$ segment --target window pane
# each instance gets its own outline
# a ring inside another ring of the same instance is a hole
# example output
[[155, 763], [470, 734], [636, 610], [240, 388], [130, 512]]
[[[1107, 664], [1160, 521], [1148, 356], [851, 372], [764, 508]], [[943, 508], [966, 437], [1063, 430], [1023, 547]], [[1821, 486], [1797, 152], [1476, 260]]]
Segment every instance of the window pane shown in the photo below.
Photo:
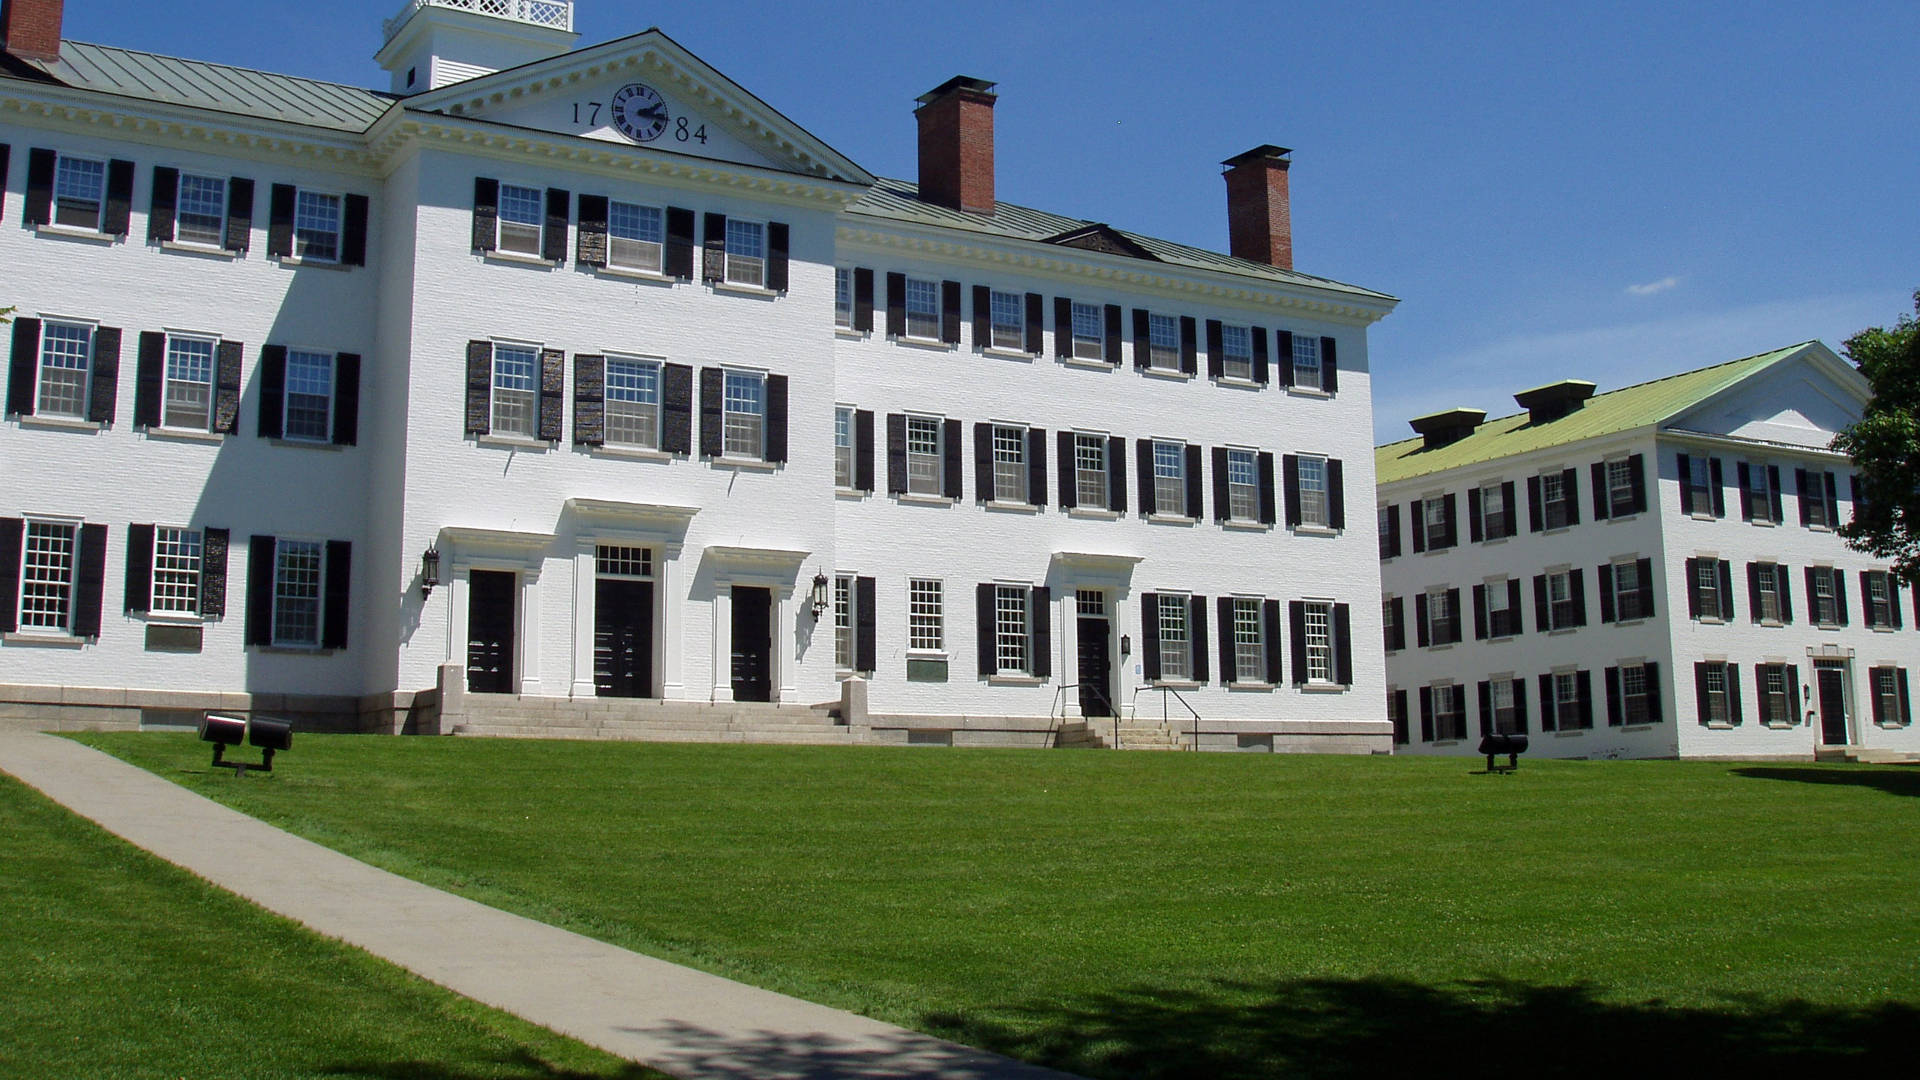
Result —
[[317, 645], [319, 641], [322, 558], [322, 546], [317, 542], [282, 540], [277, 545], [274, 604], [274, 643], [301, 646]]
[[727, 219], [725, 277], [728, 282], [759, 287], [764, 283], [765, 227], [762, 223]]
[[288, 351], [283, 436], [289, 439], [325, 441], [331, 438], [330, 415], [333, 357], [327, 354], [302, 351]]
[[299, 258], [320, 261], [336, 261], [339, 255], [340, 197], [299, 191], [296, 201], [294, 254]]
[[993, 430], [994, 490], [994, 500], [1015, 503], [1028, 503], [1028, 471], [1026, 461], [1027, 430], [1018, 427], [996, 426]]
[[991, 343], [994, 348], [1021, 351], [1025, 348], [1022, 302], [1020, 294], [1007, 292], [994, 292], [990, 294]]
[[1178, 369], [1180, 361], [1180, 343], [1178, 323], [1174, 316], [1150, 314], [1149, 321], [1150, 366], [1161, 369]]
[[840, 407], [835, 410], [834, 443], [835, 485], [840, 488], [852, 488], [854, 483], [853, 437], [854, 411], [850, 408]]
[[1106, 464], [1107, 440], [1102, 436], [1076, 435], [1075, 448], [1076, 503], [1080, 508], [1103, 509], [1107, 507], [1109, 491]]
[[1229, 450], [1227, 457], [1228, 469], [1229, 515], [1231, 519], [1239, 521], [1255, 521], [1258, 517], [1257, 459], [1254, 452], [1249, 450]]
[[[1303, 524], [1326, 525], [1329, 519], [1326, 485], [1326, 461], [1322, 458], [1301, 456], [1298, 460], [1298, 469], [1300, 504], [1300, 517]], [[1444, 504], [1436, 500], [1435, 504], [1444, 508]]]
[[834, 635], [836, 668], [843, 670], [852, 670], [855, 662], [854, 616], [854, 582], [853, 577], [842, 575], [834, 578], [833, 593]]
[[176, 237], [179, 241], [217, 246], [224, 243], [225, 206], [227, 183], [219, 178], [190, 175], [180, 175], [176, 211]]
[[1227, 325], [1222, 327], [1223, 365], [1223, 375], [1230, 378], [1252, 379], [1252, 355], [1250, 330], [1247, 326]]
[[835, 325], [842, 328], [850, 328], [852, 324], [853, 304], [853, 271], [849, 268], [835, 268]]
[[764, 400], [764, 376], [757, 373], [727, 371], [725, 375], [725, 413], [723, 453], [729, 457], [763, 458]]
[[651, 272], [660, 272], [664, 235], [662, 211], [658, 208], [618, 202], [610, 202], [608, 223], [609, 239], [608, 260], [611, 265]]
[[941, 442], [941, 421], [935, 418], [909, 417], [907, 423], [908, 490], [913, 493], [939, 495], [943, 492], [943, 460]]
[[157, 527], [154, 533], [150, 611], [158, 613], [197, 614], [199, 609], [199, 591], [202, 551], [202, 533], [198, 530]]
[[206, 431], [210, 425], [213, 369], [215, 346], [212, 340], [169, 337], [167, 346], [163, 422], [164, 426]]
[[1153, 443], [1154, 486], [1157, 513], [1170, 515], [1184, 515], [1186, 511], [1185, 448], [1183, 444], [1157, 441]]
[[1073, 303], [1072, 311], [1073, 357], [1104, 361], [1104, 333], [1100, 308], [1092, 304]]
[[1259, 600], [1251, 598], [1234, 598], [1232, 604], [1235, 666], [1234, 681], [1246, 683], [1264, 682], [1266, 678], [1265, 650]]
[[535, 349], [517, 346], [496, 345], [494, 356], [493, 410], [491, 428], [494, 433], [532, 438], [536, 431], [538, 380], [538, 357]]
[[90, 229], [99, 229], [105, 177], [105, 162], [63, 157], [57, 159], [54, 192], [56, 202], [54, 220], [59, 225]]
[[915, 650], [938, 651], [944, 649], [943, 618], [943, 587], [941, 581], [928, 579], [912, 579], [909, 584], [909, 648]]
[[1305, 605], [1306, 640], [1308, 659], [1308, 676], [1310, 681], [1331, 682], [1333, 678], [1333, 659], [1330, 632], [1330, 619], [1331, 605], [1321, 602], [1310, 602]]
[[85, 419], [88, 396], [88, 379], [93, 330], [90, 326], [47, 322], [42, 329], [41, 378], [37, 410], [40, 414]]
[[906, 285], [906, 300], [907, 334], [911, 337], [933, 340], [940, 336], [940, 309], [937, 283], [929, 280], [908, 279]]
[[996, 628], [996, 659], [998, 671], [1007, 674], [1027, 674], [1030, 670], [1029, 649], [1028, 590], [1021, 586], [997, 586], [995, 594]]
[[1293, 386], [1321, 390], [1323, 384], [1317, 338], [1309, 335], [1296, 333], [1293, 337], [1293, 361], [1294, 369]]
[[25, 526], [18, 625], [23, 630], [43, 630], [67, 632], [71, 625], [72, 592], [77, 525], [29, 521]]
[[606, 362], [605, 391], [605, 438], [608, 443], [646, 448], [657, 447], [657, 421], [659, 397], [659, 366], [649, 362], [609, 358]]
[[1185, 681], [1191, 673], [1188, 624], [1188, 596], [1163, 594], [1158, 597], [1161, 678], [1170, 681]]

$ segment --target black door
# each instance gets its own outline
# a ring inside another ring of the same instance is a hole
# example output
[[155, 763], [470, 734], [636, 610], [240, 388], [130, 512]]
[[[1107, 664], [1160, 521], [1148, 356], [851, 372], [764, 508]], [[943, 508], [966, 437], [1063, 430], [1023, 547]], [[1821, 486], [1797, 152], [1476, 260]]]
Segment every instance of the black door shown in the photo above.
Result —
[[732, 610], [732, 681], [734, 700], [766, 702], [771, 700], [772, 603], [770, 589], [737, 587], [731, 588]]
[[596, 694], [601, 697], [624, 698], [646, 697], [652, 694], [652, 662], [653, 586], [651, 582], [620, 579], [601, 579], [596, 582], [595, 671]]
[[513, 692], [517, 575], [507, 572], [473, 570], [470, 574], [467, 667], [469, 692], [504, 694]]
[[1111, 700], [1110, 623], [1106, 618], [1081, 616], [1077, 621], [1079, 702], [1082, 715], [1088, 717], [1108, 717], [1114, 715]]
[[1846, 720], [1843, 670], [1839, 667], [1822, 664], [1816, 669], [1819, 687], [1822, 740], [1823, 745], [1846, 745], [1848, 740]]

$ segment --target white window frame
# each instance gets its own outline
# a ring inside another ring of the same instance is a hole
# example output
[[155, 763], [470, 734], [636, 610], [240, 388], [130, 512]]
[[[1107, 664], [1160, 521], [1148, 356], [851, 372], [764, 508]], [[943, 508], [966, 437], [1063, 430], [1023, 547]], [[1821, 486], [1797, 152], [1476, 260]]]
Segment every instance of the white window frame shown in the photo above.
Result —
[[766, 372], [729, 367], [723, 369], [722, 394], [722, 457], [749, 460], [765, 460], [767, 415]]
[[993, 424], [990, 428], [992, 460], [992, 501], [1022, 505], [1030, 503], [1028, 456], [1028, 428], [1017, 425]]
[[1776, 523], [1772, 508], [1772, 491], [1768, 466], [1759, 462], [1748, 462], [1749, 489], [1747, 495], [1749, 502], [1747, 509], [1749, 517], [1754, 521]]
[[725, 283], [752, 288], [765, 288], [766, 272], [769, 261], [769, 245], [768, 226], [765, 221], [730, 217], [726, 219], [725, 251], [723, 277]]
[[57, 154], [56, 159], [52, 208], [53, 224], [62, 227], [98, 232], [102, 230], [107, 197], [108, 161], [75, 155]]
[[1153, 483], [1156, 516], [1185, 517], [1187, 508], [1186, 443], [1178, 441], [1156, 439], [1151, 441], [1151, 455], [1154, 472]]
[[1615, 622], [1628, 622], [1647, 618], [1649, 613], [1640, 610], [1640, 586], [1638, 560], [1626, 559], [1613, 562], [1608, 568], [1613, 577]]
[[1571, 527], [1571, 503], [1570, 494], [1566, 489], [1564, 473], [1557, 470], [1539, 475], [1542, 507], [1542, 529], [1548, 531]]
[[1149, 313], [1149, 369], [1157, 371], [1179, 371], [1181, 366], [1181, 340], [1180, 323], [1177, 316]]
[[[541, 374], [541, 346], [525, 342], [493, 341], [492, 348], [489, 413], [489, 429], [492, 435], [534, 439], [538, 433]], [[524, 363], [524, 372], [519, 370]]]
[[906, 418], [907, 493], [913, 495], [944, 496], [945, 426], [944, 418], [910, 413]]
[[1258, 453], [1251, 449], [1231, 447], [1226, 449], [1227, 471], [1227, 484], [1229, 500], [1228, 520], [1250, 522], [1259, 521]]
[[664, 272], [665, 228], [665, 210], [659, 206], [618, 200], [608, 200], [607, 266], [659, 275]]
[[1511, 734], [1517, 731], [1517, 709], [1514, 679], [1492, 679], [1490, 686], [1490, 703], [1493, 715], [1489, 718], [1492, 732], [1499, 734]]
[[1731, 725], [1731, 704], [1728, 691], [1728, 664], [1723, 661], [1711, 661], [1706, 663], [1704, 678], [1708, 715], [1701, 719], [1710, 724]]
[[1032, 626], [1036, 614], [1033, 610], [1031, 585], [995, 583], [995, 602], [994, 649], [997, 675], [1021, 677], [1031, 676], [1033, 668], [1032, 645]]
[[1247, 684], [1262, 684], [1266, 682], [1267, 650], [1272, 646], [1265, 640], [1265, 629], [1262, 613], [1262, 597], [1231, 597], [1231, 626], [1234, 663], [1232, 682]]
[[1788, 695], [1785, 673], [1787, 665], [1778, 663], [1763, 664], [1760, 691], [1763, 704], [1763, 721], [1769, 723], [1785, 723], [1794, 719], [1794, 704]]
[[1188, 625], [1191, 611], [1190, 596], [1184, 593], [1159, 593], [1157, 597], [1157, 629], [1159, 648], [1161, 682], [1180, 683], [1191, 681], [1193, 672], [1192, 641], [1192, 628]]
[[940, 578], [910, 578], [908, 584], [908, 650], [913, 653], [944, 655], [945, 647], [944, 624], [944, 585]]
[[1455, 710], [1454, 688], [1457, 684], [1448, 679], [1430, 684], [1430, 697], [1433, 704], [1432, 722], [1434, 743], [1465, 740], [1467, 731], [1466, 715], [1464, 709]]
[[1780, 588], [1784, 584], [1778, 563], [1762, 562], [1756, 566], [1756, 592], [1761, 621], [1778, 623], [1783, 621], [1780, 599]]
[[834, 323], [837, 329], [851, 330], [853, 326], [854, 300], [853, 269], [845, 267], [835, 267], [835, 302]]
[[835, 574], [832, 589], [835, 668], [840, 672], [852, 672], [857, 662], [856, 619], [857, 589], [855, 574]]
[[1867, 612], [1870, 628], [1891, 628], [1893, 624], [1893, 602], [1890, 594], [1888, 573], [1884, 571], [1870, 571], [1867, 575], [1866, 602]]
[[1880, 703], [1881, 726], [1903, 726], [1906, 714], [1900, 694], [1899, 676], [1900, 668], [1892, 666], [1884, 666], [1872, 669], [1872, 685], [1869, 690]]
[[161, 617], [198, 618], [200, 614], [202, 578], [204, 562], [204, 533], [201, 529], [156, 525], [153, 530], [148, 609], [149, 615]]
[[1505, 504], [1505, 489], [1502, 482], [1495, 481], [1482, 485], [1479, 489], [1480, 496], [1481, 532], [1484, 542], [1508, 538], [1511, 534], [1503, 530], [1507, 520], [1507, 508]]
[[855, 482], [855, 448], [854, 444], [855, 410], [852, 406], [836, 406], [834, 426], [834, 463], [836, 488], [843, 490], [852, 490]]
[[[1486, 597], [1488, 630], [1489, 639], [1501, 639], [1517, 636], [1520, 628], [1519, 614], [1511, 603], [1509, 580], [1503, 579], [1497, 582], [1486, 582], [1483, 593]], [[1503, 616], [1505, 620], [1504, 629], [1500, 623]]]
[[[326, 579], [326, 545], [323, 541], [282, 537], [276, 539], [273, 574], [271, 640], [275, 648], [318, 649], [322, 646]], [[311, 582], [289, 580], [288, 573], [304, 573], [308, 568], [290, 562], [304, 556], [311, 556]], [[310, 605], [310, 632], [308, 626], [308, 605]]]
[[75, 625], [77, 581], [84, 525], [80, 520], [29, 517], [23, 523], [18, 595], [15, 611], [17, 632], [30, 635], [71, 636]]
[[1624, 725], [1637, 725], [1651, 722], [1651, 691], [1644, 663], [1620, 664], [1619, 675], [1622, 698], [1622, 720]]
[[1382, 605], [1383, 640], [1386, 644], [1386, 651], [1390, 653], [1400, 651], [1397, 647], [1391, 644], [1396, 636], [1395, 632], [1397, 624], [1395, 613], [1397, 597], [1391, 594], [1383, 596]]
[[1072, 358], [1106, 362], [1103, 315], [1099, 305], [1074, 301], [1070, 306]]
[[1222, 378], [1243, 381], [1251, 381], [1253, 377], [1253, 357], [1251, 327], [1239, 324], [1223, 324], [1221, 337], [1222, 349]]
[[[1815, 624], [1821, 626], [1839, 626], [1839, 591], [1844, 588], [1844, 580], [1834, 567], [1814, 566], [1813, 571], [1813, 587], [1809, 602], [1810, 614]], [[1826, 592], [1823, 598], [1821, 591], [1824, 586]]]
[[1555, 671], [1551, 676], [1554, 700], [1549, 704], [1553, 707], [1557, 731], [1579, 730], [1582, 726], [1577, 673], [1572, 671]]
[[1808, 527], [1814, 529], [1829, 529], [1834, 527], [1836, 523], [1828, 519], [1828, 508], [1825, 491], [1826, 471], [1805, 470], [1805, 475], [1814, 489], [1811, 493], [1803, 490], [1800, 494], [1801, 501], [1808, 506]]
[[1447, 518], [1444, 495], [1420, 499], [1422, 521], [1420, 526], [1425, 532], [1425, 546], [1428, 551], [1441, 550], [1446, 547]]
[[1702, 558], [1695, 564], [1695, 579], [1692, 585], [1699, 597], [1700, 617], [1703, 621], [1720, 622], [1723, 606], [1720, 596], [1720, 583], [1717, 559]]
[[1333, 602], [1321, 600], [1304, 601], [1305, 648], [1307, 657], [1307, 679], [1310, 684], [1323, 685], [1334, 685], [1334, 651], [1332, 633]]
[[[282, 399], [282, 438], [289, 441], [323, 443], [330, 442], [332, 438], [334, 398], [336, 383], [336, 359], [334, 354], [311, 349], [289, 347], [286, 354], [286, 374]], [[314, 393], [304, 381], [296, 382], [296, 374], [324, 363], [326, 391], [324, 395]], [[304, 423], [304, 414], [314, 411], [312, 400], [320, 398], [318, 431], [304, 431], [296, 422]]]
[[1575, 605], [1571, 587], [1571, 569], [1548, 570], [1545, 575], [1546, 579], [1550, 630], [1555, 631], [1573, 629], [1578, 625], [1579, 613]]
[[[36, 386], [36, 415], [84, 420], [89, 416], [93, 365], [97, 324], [79, 320], [47, 318], [43, 319]], [[71, 342], [70, 333], [77, 333], [82, 341], [76, 354], [64, 348], [55, 353], [55, 341]], [[67, 402], [76, 396], [78, 401], [77, 408], [67, 408]], [[58, 388], [58, 397], [49, 394], [50, 385]], [[49, 372], [60, 372], [58, 379], [49, 379]]]
[[[344, 198], [341, 194], [315, 191], [297, 187], [295, 197], [293, 253], [298, 260], [319, 263], [337, 263], [341, 260], [344, 229]], [[331, 216], [331, 229], [325, 227], [323, 209]]]
[[[1109, 437], [1103, 434], [1074, 432], [1074, 455], [1076, 507], [1094, 510], [1108, 509], [1110, 501], [1110, 484]], [[1098, 468], [1088, 468], [1089, 459], [1098, 459]]]
[[[185, 431], [207, 432], [212, 429], [214, 417], [220, 338], [214, 335], [168, 331], [165, 336], [165, 350], [162, 365], [161, 427]], [[195, 354], [204, 347], [204, 381], [181, 377], [177, 369], [182, 362], [193, 364], [199, 359]], [[189, 410], [184, 416], [176, 412], [176, 397], [181, 408]]]
[[221, 178], [182, 171], [178, 175], [175, 214], [175, 242], [210, 248], [224, 248], [227, 217], [228, 181]]
[[1456, 643], [1449, 633], [1453, 614], [1449, 591], [1444, 586], [1427, 591], [1427, 629], [1429, 646], [1447, 645]]
[[605, 444], [651, 450], [659, 449], [664, 365], [660, 358], [615, 354], [604, 356], [603, 395], [603, 440]]
[[1690, 489], [1691, 502], [1688, 508], [1689, 515], [1712, 517], [1714, 512], [1711, 460], [1709, 456], [1696, 454], [1689, 457], [1687, 479]]
[[1296, 470], [1298, 485], [1300, 523], [1305, 526], [1323, 528], [1330, 527], [1329, 463], [1327, 457], [1316, 455], [1297, 455]]
[[1630, 459], [1622, 458], [1609, 460], [1604, 463], [1605, 479], [1608, 487], [1607, 496], [1610, 517], [1620, 517], [1635, 513]]
[[1324, 391], [1325, 384], [1319, 337], [1310, 334], [1294, 333], [1292, 339], [1293, 388], [1317, 391]]
[[908, 277], [905, 281], [904, 289], [905, 337], [914, 340], [936, 342], [941, 338], [941, 283], [936, 280]]
[[995, 349], [1016, 352], [1026, 352], [1025, 331], [1024, 298], [1021, 293], [994, 290], [989, 293], [989, 319], [990, 329], [988, 346]]

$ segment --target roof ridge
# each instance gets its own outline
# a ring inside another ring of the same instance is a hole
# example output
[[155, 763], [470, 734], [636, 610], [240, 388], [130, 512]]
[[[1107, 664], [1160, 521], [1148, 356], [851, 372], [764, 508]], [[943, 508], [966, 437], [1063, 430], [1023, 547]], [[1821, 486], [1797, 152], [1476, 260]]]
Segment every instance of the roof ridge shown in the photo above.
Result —
[[376, 97], [391, 98], [390, 94], [363, 86], [217, 61], [197, 59], [145, 50], [65, 38], [64, 44], [76, 44], [126, 54], [144, 56], [180, 63], [188, 63], [270, 77], [284, 79], [354, 91]]

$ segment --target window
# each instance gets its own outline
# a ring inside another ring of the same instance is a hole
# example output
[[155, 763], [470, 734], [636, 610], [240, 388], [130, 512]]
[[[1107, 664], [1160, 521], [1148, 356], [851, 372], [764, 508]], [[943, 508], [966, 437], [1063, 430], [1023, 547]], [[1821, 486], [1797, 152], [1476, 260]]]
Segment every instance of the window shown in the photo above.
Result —
[[1489, 635], [1493, 638], [1503, 638], [1515, 636], [1520, 632], [1520, 622], [1518, 613], [1512, 601], [1512, 583], [1500, 582], [1484, 585], [1487, 606]]
[[210, 428], [213, 394], [213, 378], [216, 340], [209, 338], [168, 335], [165, 369], [165, 389], [163, 399], [163, 426], [191, 430], [206, 431]]
[[1302, 524], [1323, 527], [1329, 525], [1329, 505], [1327, 489], [1327, 463], [1326, 458], [1302, 455], [1297, 458], [1299, 502], [1299, 519]]
[[496, 343], [494, 347], [491, 416], [491, 430], [493, 434], [533, 438], [537, 430], [540, 362], [537, 348], [526, 346]]
[[1638, 561], [1625, 561], [1611, 564], [1609, 569], [1613, 576], [1613, 594], [1615, 598], [1616, 620], [1627, 621], [1648, 617], [1651, 613], [1642, 610], [1642, 596]]
[[909, 579], [909, 611], [908, 634], [909, 650], [939, 652], [944, 649], [944, 610], [942, 581], [935, 579]]
[[1785, 623], [1786, 606], [1783, 602], [1786, 582], [1778, 564], [1762, 563], [1753, 567], [1754, 603], [1754, 615], [1757, 622]]
[[1761, 717], [1763, 723], [1791, 724], [1795, 719], [1795, 706], [1790, 691], [1787, 666], [1783, 664], [1764, 664], [1759, 666]]
[[1651, 686], [1647, 666], [1643, 664], [1622, 665], [1619, 670], [1620, 687], [1622, 696], [1621, 709], [1623, 722], [1628, 725], [1651, 723], [1653, 713], [1650, 703]]
[[1699, 611], [1706, 618], [1715, 619], [1720, 618], [1724, 605], [1720, 592], [1720, 579], [1717, 563], [1709, 558], [1695, 561], [1695, 586]]
[[993, 291], [990, 295], [990, 343], [993, 348], [1014, 351], [1026, 351], [1023, 300], [1019, 293]]
[[1253, 365], [1250, 327], [1225, 324], [1222, 328], [1222, 348], [1223, 352], [1222, 375], [1226, 378], [1251, 381], [1253, 377]]
[[855, 481], [854, 458], [854, 408], [840, 406], [835, 408], [834, 433], [834, 474], [836, 488], [852, 489]]
[[1027, 675], [1032, 671], [1030, 642], [1029, 605], [1030, 591], [1026, 586], [998, 585], [994, 591], [995, 635], [994, 643], [996, 666], [998, 674]]
[[1157, 598], [1161, 679], [1165, 681], [1184, 681], [1190, 678], [1193, 670], [1190, 649], [1191, 639], [1188, 625], [1189, 597], [1181, 594], [1159, 594]]
[[1609, 516], [1616, 517], [1637, 512], [1631, 460], [1626, 459], [1605, 462], [1605, 471]]
[[1445, 499], [1440, 497], [1432, 497], [1421, 501], [1423, 524], [1426, 540], [1425, 547], [1429, 550], [1440, 550], [1450, 546], [1450, 531]]
[[153, 613], [165, 613], [197, 616], [200, 611], [200, 591], [203, 545], [203, 534], [198, 530], [164, 527], [155, 527], [151, 587], [148, 610]]
[[730, 283], [762, 288], [765, 281], [766, 253], [766, 224], [729, 218], [726, 227], [725, 280]]
[[287, 356], [282, 436], [291, 440], [327, 442], [332, 436], [332, 401], [334, 357], [330, 354], [289, 349]]
[[1027, 452], [1027, 430], [1021, 427], [997, 425], [992, 428], [993, 478], [992, 501], [1024, 504], [1029, 502]]
[[842, 329], [851, 329], [853, 324], [854, 299], [853, 294], [853, 269], [844, 267], [835, 269], [835, 305], [834, 322], [836, 327]]
[[178, 179], [175, 228], [175, 235], [178, 242], [220, 247], [225, 243], [227, 180], [182, 173]]
[[1771, 471], [1767, 466], [1757, 463], [1750, 463], [1742, 468], [1748, 480], [1746, 516], [1750, 521], [1776, 521], [1772, 508]]
[[1558, 730], [1575, 730], [1588, 726], [1583, 721], [1578, 680], [1574, 672], [1559, 672], [1552, 675], [1553, 695], [1552, 707]]
[[107, 165], [101, 161], [61, 156], [57, 160], [54, 182], [54, 224], [89, 230], [101, 230]]
[[1071, 309], [1072, 354], [1074, 358], [1104, 361], [1106, 357], [1103, 325], [1101, 311], [1098, 305], [1074, 302]]
[[1263, 683], [1267, 677], [1266, 644], [1264, 639], [1260, 600], [1256, 598], [1234, 597], [1231, 602], [1232, 624], [1232, 640], [1234, 660], [1233, 681], [1240, 683]]
[[[608, 243], [607, 260], [609, 265], [652, 273], [662, 272], [664, 248], [664, 217], [661, 208], [614, 201], [608, 203]], [[537, 228], [534, 232], [537, 244]]]
[[759, 459], [764, 457], [765, 399], [765, 377], [762, 373], [726, 370], [724, 380], [723, 456]]
[[80, 527], [72, 523], [28, 520], [25, 524], [20, 579], [20, 603], [17, 624], [23, 632], [71, 633], [73, 625], [76, 558]]
[[1425, 595], [1427, 614], [1427, 632], [1428, 642], [1435, 646], [1452, 644], [1457, 641], [1453, 631], [1454, 619], [1452, 591], [1442, 588], [1430, 591]]
[[1259, 520], [1257, 454], [1251, 450], [1229, 448], [1227, 452], [1227, 486], [1229, 498], [1229, 515], [1231, 520], [1252, 522]]
[[1868, 624], [1869, 628], [1890, 628], [1897, 625], [1895, 600], [1888, 573], [1884, 571], [1868, 571], [1863, 576]]
[[1310, 335], [1297, 333], [1292, 335], [1293, 387], [1320, 390], [1324, 385], [1321, 361], [1319, 338]]
[[1549, 530], [1567, 527], [1571, 521], [1571, 494], [1568, 490], [1564, 472], [1546, 473], [1539, 477], [1542, 500], [1542, 516], [1544, 528]]
[[1382, 560], [1397, 557], [1400, 553], [1399, 517], [1396, 506], [1389, 504], [1378, 507], [1377, 513], [1378, 519], [1379, 553]]
[[943, 472], [942, 421], [936, 417], [908, 416], [906, 436], [908, 493], [941, 495], [943, 491]]
[[1502, 539], [1510, 535], [1505, 489], [1501, 482], [1492, 482], [1480, 488], [1478, 494], [1481, 536], [1488, 540]]
[[1180, 338], [1178, 321], [1173, 315], [1149, 314], [1149, 367], [1159, 370], [1178, 370], [1180, 366]]
[[1712, 459], [1706, 456], [1692, 455], [1687, 458], [1687, 478], [1689, 501], [1686, 509], [1689, 514], [1707, 516], [1714, 515], [1714, 488], [1711, 471]]
[[1734, 696], [1737, 692], [1730, 666], [1724, 662], [1704, 662], [1697, 665], [1700, 719], [1704, 724], [1729, 726], [1734, 722], [1736, 702]]
[[1155, 509], [1162, 514], [1184, 514], [1186, 507], [1185, 446], [1181, 442], [1153, 441], [1152, 446]]
[[316, 647], [320, 644], [323, 560], [323, 545], [318, 542], [281, 539], [276, 544], [273, 596], [272, 644], [277, 646]]
[[1399, 597], [1387, 596], [1382, 600], [1382, 613], [1385, 647], [1388, 652], [1397, 651], [1404, 647], [1404, 630], [1399, 624], [1402, 605]]
[[1832, 474], [1801, 469], [1798, 473], [1800, 502], [1805, 525], [1815, 528], [1827, 528], [1838, 525], [1833, 512], [1835, 508], [1827, 498], [1826, 488], [1833, 483]]
[[1808, 570], [1812, 613], [1814, 623], [1824, 626], [1843, 625], [1840, 575], [1832, 567], [1813, 567]]
[[1081, 508], [1104, 509], [1108, 506], [1109, 488], [1107, 454], [1109, 441], [1104, 436], [1075, 433], [1074, 442], [1075, 480], [1076, 505]]
[[1333, 604], [1325, 602], [1308, 601], [1303, 604], [1305, 631], [1304, 635], [1308, 682], [1331, 683], [1334, 678], [1334, 654], [1331, 630]]
[[1432, 724], [1433, 742], [1466, 739], [1466, 718], [1464, 708], [1464, 688], [1450, 683], [1436, 683], [1429, 688], [1433, 705]]
[[855, 578], [848, 575], [836, 575], [833, 585], [833, 618], [836, 668], [845, 671], [854, 669], [855, 661]]
[[939, 340], [941, 332], [941, 314], [938, 282], [908, 278], [905, 288], [906, 329], [908, 337], [927, 340]]
[[[338, 262], [340, 257], [341, 219], [341, 197], [300, 190], [296, 198], [294, 228], [294, 253], [299, 259], [320, 262]], [[501, 221], [505, 223], [505, 201], [503, 196]], [[535, 248], [537, 252], [538, 239], [536, 231]]]
[[1392, 727], [1392, 740], [1394, 745], [1408, 745], [1410, 741], [1410, 733], [1406, 709], [1406, 693], [1402, 690], [1390, 687], [1387, 694], [1388, 718]]
[[1911, 722], [1910, 703], [1908, 691], [1908, 678], [1906, 668], [1878, 667], [1869, 670], [1869, 684], [1873, 722], [1885, 726], [1905, 726]]
[[658, 447], [661, 368], [657, 362], [608, 356], [605, 360], [604, 403], [604, 438], [607, 443], [650, 449]]
[[37, 414], [83, 420], [88, 416], [90, 360], [93, 349], [94, 327], [84, 324], [49, 321], [43, 323], [41, 345], [41, 364], [39, 394], [36, 410]]
[[596, 575], [601, 578], [623, 578], [635, 580], [653, 580], [652, 548], [608, 545], [596, 545]]
[[1492, 731], [1499, 734], [1511, 734], [1519, 731], [1515, 687], [1512, 679], [1498, 679], [1491, 682], [1489, 689], [1489, 703], [1491, 707], [1490, 723]]
[[1549, 618], [1549, 630], [1559, 630], [1573, 628], [1579, 624], [1577, 607], [1573, 596], [1571, 571], [1548, 572], [1545, 576]]

